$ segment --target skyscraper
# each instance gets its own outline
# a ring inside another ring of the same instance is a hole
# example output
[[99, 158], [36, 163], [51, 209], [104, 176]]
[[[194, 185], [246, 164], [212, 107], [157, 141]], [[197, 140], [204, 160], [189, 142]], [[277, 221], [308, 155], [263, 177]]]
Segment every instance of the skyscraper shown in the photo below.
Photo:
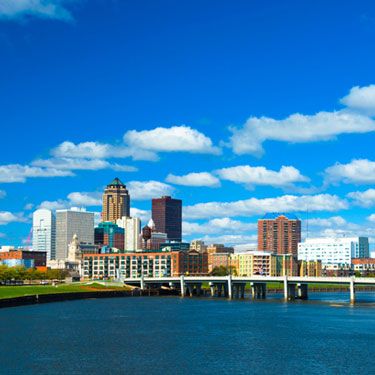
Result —
[[45, 209], [37, 209], [33, 214], [33, 251], [45, 251], [47, 260], [55, 259], [56, 253], [56, 222], [54, 213], [52, 211]]
[[73, 235], [77, 235], [80, 242], [87, 244], [94, 244], [94, 213], [84, 211], [83, 209], [73, 209], [69, 210], [56, 210], [56, 260], [63, 260], [67, 258], [68, 246], [72, 239]]
[[279, 254], [292, 254], [297, 257], [298, 248], [298, 244], [301, 240], [301, 221], [294, 215], [287, 215], [283, 213], [267, 213], [263, 218], [258, 220], [258, 250], [269, 251]]
[[166, 233], [168, 240], [181, 241], [182, 237], [182, 201], [178, 199], [174, 199], [169, 196], [163, 196], [160, 198], [152, 199], [152, 218], [155, 224], [155, 229], [157, 232]]
[[125, 230], [125, 242], [124, 249], [127, 251], [135, 251], [141, 249], [140, 239], [141, 227], [141, 219], [134, 217], [129, 217], [123, 216], [122, 218], [117, 220], [117, 225]]
[[123, 183], [116, 177], [110, 184], [108, 184], [104, 192], [103, 196], [102, 217], [102, 221], [110, 221], [116, 223], [116, 219], [120, 219], [124, 216], [130, 216], [130, 196], [128, 191]]

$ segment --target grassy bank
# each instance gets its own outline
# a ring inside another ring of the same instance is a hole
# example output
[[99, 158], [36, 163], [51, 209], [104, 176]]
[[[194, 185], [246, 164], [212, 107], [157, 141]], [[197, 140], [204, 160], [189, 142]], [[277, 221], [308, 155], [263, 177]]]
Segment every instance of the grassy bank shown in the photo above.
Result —
[[124, 287], [108, 286], [96, 283], [91, 284], [62, 284], [54, 286], [50, 285], [41, 285], [19, 286], [0, 286], [0, 299], [9, 298], [13, 298], [22, 296], [37, 295], [47, 294], [66, 293], [91, 292], [121, 290], [128, 290]]

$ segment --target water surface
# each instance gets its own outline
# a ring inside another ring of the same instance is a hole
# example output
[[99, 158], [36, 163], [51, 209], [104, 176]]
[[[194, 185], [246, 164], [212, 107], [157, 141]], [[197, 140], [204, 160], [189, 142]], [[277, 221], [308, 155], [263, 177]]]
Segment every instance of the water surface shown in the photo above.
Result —
[[[330, 374], [375, 373], [375, 306], [369, 302], [352, 307], [342, 302], [348, 299], [341, 293], [310, 294], [312, 300], [307, 302], [285, 303], [278, 300], [256, 301], [228, 301], [224, 299], [161, 297], [123, 298], [74, 301], [3, 309], [0, 310], [0, 374], [227, 374], [270, 374], [274, 373], [293, 374]], [[375, 302], [374, 294], [362, 293], [362, 300]], [[325, 296], [326, 302], [319, 302], [319, 296]]]

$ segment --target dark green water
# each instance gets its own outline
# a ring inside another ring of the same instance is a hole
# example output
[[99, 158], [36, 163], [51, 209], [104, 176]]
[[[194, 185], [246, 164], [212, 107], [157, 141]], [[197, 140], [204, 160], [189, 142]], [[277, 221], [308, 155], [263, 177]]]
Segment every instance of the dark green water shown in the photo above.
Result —
[[[278, 300], [257, 301], [229, 301], [222, 299], [209, 299], [165, 297], [126, 298], [87, 300], [12, 308], [0, 309], [0, 374], [355, 374], [375, 374], [375, 317], [374, 294], [364, 294], [360, 297], [368, 303], [353, 307], [339, 303], [347, 299], [347, 295], [338, 294], [313, 294], [309, 302], [285, 303]], [[321, 299], [327, 302], [313, 301]]]

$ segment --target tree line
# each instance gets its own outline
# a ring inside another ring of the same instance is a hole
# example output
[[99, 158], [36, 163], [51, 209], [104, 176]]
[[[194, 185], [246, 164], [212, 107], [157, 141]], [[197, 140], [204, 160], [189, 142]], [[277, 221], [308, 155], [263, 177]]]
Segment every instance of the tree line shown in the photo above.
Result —
[[64, 280], [68, 273], [64, 270], [54, 269], [49, 269], [43, 272], [33, 268], [26, 268], [22, 266], [10, 267], [4, 265], [0, 265], [0, 282], [11, 281], [24, 281], [47, 280]]

